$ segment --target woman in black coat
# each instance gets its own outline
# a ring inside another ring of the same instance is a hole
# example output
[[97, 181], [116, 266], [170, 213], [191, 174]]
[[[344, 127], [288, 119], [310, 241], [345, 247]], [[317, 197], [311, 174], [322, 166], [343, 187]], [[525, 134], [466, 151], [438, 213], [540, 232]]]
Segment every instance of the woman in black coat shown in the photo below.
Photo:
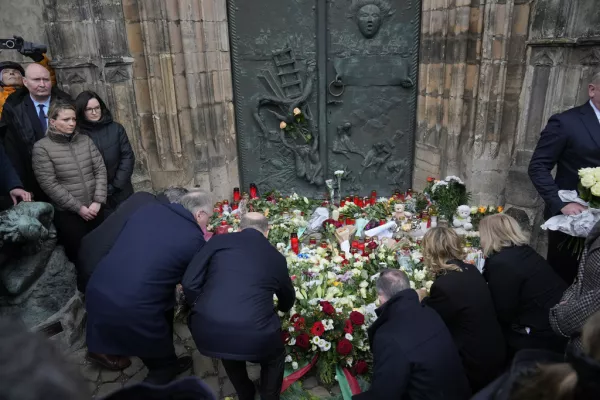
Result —
[[503, 329], [511, 357], [520, 349], [544, 349], [563, 353], [566, 344], [565, 340], [554, 333], [549, 322], [550, 309], [559, 303], [567, 285], [554, 271], [547, 261], [527, 245], [528, 241], [514, 218], [504, 214], [497, 214], [483, 219], [480, 223], [479, 228], [482, 248], [486, 258], [484, 275], [491, 293], [498, 319]]
[[480, 390], [502, 373], [506, 362], [506, 346], [501, 329], [496, 317], [493, 303], [486, 282], [476, 267], [461, 261], [464, 257], [463, 242], [453, 229], [439, 227], [429, 230], [425, 235], [422, 243], [424, 263], [436, 276], [428, 297], [423, 300], [425, 304], [436, 310], [447, 326], [459, 351], [467, 377], [474, 393]]
[[107, 209], [114, 209], [134, 192], [131, 180], [135, 161], [135, 157], [124, 128], [121, 124], [114, 121], [110, 112], [101, 98], [93, 91], [83, 91], [76, 99], [77, 118], [80, 132], [87, 134], [92, 140], [102, 155], [107, 169], [108, 188]]

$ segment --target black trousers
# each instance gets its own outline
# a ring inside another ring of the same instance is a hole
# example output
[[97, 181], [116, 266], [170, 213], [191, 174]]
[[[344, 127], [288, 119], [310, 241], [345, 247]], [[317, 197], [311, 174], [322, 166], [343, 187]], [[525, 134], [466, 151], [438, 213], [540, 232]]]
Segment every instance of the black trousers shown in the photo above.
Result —
[[569, 245], [569, 241], [572, 237], [561, 232], [548, 230], [548, 247], [547, 260], [557, 274], [569, 285], [573, 283], [577, 275], [578, 267], [578, 262], [577, 255], [573, 253], [573, 247]]
[[[284, 374], [285, 350], [283, 350], [272, 357], [260, 362], [261, 369], [260, 380], [260, 390], [261, 400], [279, 400]], [[253, 383], [248, 376], [245, 361], [229, 360], [222, 359], [222, 362], [226, 372], [237, 393], [239, 400], [254, 400], [255, 388]]]
[[[141, 359], [148, 369], [148, 373], [145, 379], [146, 382], [159, 385], [163, 385], [172, 381], [179, 374], [178, 361], [174, 348], [173, 348], [172, 353], [164, 357], [141, 357]], [[173, 333], [174, 308], [165, 313], [165, 317], [170, 328], [170, 336], [172, 339]]]

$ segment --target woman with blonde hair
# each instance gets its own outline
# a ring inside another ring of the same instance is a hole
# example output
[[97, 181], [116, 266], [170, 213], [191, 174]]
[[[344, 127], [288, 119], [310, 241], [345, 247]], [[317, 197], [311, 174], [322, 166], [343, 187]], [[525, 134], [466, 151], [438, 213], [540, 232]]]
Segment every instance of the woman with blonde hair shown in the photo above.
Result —
[[511, 358], [520, 349], [544, 349], [563, 353], [566, 340], [553, 333], [549, 318], [551, 308], [559, 302], [563, 293], [566, 289], [566, 284], [554, 271], [544, 258], [537, 253], [528, 244], [528, 240], [515, 219], [505, 214], [497, 214], [483, 218], [479, 225], [481, 244], [486, 260], [483, 274], [488, 283], [498, 319], [503, 329]]
[[484, 278], [475, 266], [462, 262], [465, 256], [462, 240], [453, 229], [438, 227], [428, 231], [422, 240], [423, 257], [424, 263], [436, 276], [428, 297], [422, 300], [425, 304], [436, 310], [444, 321], [452, 335], [458, 349], [473, 392], [477, 392], [497, 377], [504, 369], [506, 358], [506, 349], [504, 338], [496, 317], [492, 300]]
[[41, 188], [50, 199], [55, 208], [54, 221], [59, 239], [64, 246], [66, 254], [71, 261], [75, 262], [81, 239], [102, 222], [102, 210], [107, 194], [107, 174], [103, 159], [93, 142], [88, 136], [79, 134], [76, 128], [76, 114], [75, 107], [69, 103], [57, 101], [51, 104], [47, 117], [49, 122], [46, 136], [34, 144], [32, 157], [34, 173]]

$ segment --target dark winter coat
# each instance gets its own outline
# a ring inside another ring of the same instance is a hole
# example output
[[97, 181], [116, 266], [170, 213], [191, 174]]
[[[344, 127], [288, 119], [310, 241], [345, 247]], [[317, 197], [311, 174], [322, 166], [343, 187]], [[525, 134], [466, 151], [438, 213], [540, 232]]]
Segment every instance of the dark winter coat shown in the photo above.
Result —
[[286, 312], [290, 310], [295, 300], [295, 293], [288, 271], [285, 257], [279, 253], [259, 231], [252, 229], [246, 229], [241, 232], [214, 236], [195, 257], [186, 271], [182, 284], [186, 298], [192, 309], [189, 321], [190, 329], [198, 349], [203, 354], [210, 357], [234, 360], [259, 361], [270, 357], [283, 349], [281, 334], [281, 323], [273, 304], [273, 295], [277, 294], [279, 310]]
[[114, 122], [110, 112], [101, 99], [97, 99], [100, 104], [102, 114], [102, 118], [98, 122], [86, 121], [84, 116], [78, 115], [78, 125], [81, 133], [87, 134], [93, 141], [103, 157], [107, 169], [108, 187], [108, 193], [107, 206], [113, 210], [126, 199], [133, 194], [133, 188], [131, 180], [135, 162], [135, 157], [124, 127], [120, 123]]
[[5, 152], [3, 147], [0, 142], [0, 196], [8, 194], [12, 190], [16, 188], [22, 188], [22, 184], [8, 157]]
[[136, 192], [121, 204], [117, 210], [113, 213], [98, 227], [82, 238], [78, 255], [77, 268], [78, 277], [83, 286], [84, 291], [94, 270], [103, 257], [108, 253], [114, 244], [128, 219], [138, 210], [144, 206], [151, 204], [169, 204], [168, 199], [162, 194], [156, 196], [147, 192]]
[[450, 334], [444, 323], [434, 311], [420, 305], [416, 291], [408, 289], [398, 293], [376, 310], [378, 318], [368, 330], [371, 351], [374, 357], [372, 380], [369, 390], [352, 397], [353, 400], [464, 400], [469, 398], [470, 392], [458, 352]]
[[173, 346], [171, 328], [164, 315], [175, 307], [175, 287], [179, 283], [188, 264], [205, 243], [202, 230], [190, 212], [178, 204], [148, 205], [134, 213], [128, 220], [108, 254], [98, 264], [88, 284], [86, 291], [87, 327], [87, 344], [90, 352], [143, 357], [164, 357], [173, 353]]
[[[22, 89], [12, 94], [7, 100], [4, 106], [1, 123], [4, 127], [4, 143], [6, 152], [19, 176], [26, 190], [32, 192], [36, 201], [49, 201], [47, 197], [38, 184], [33, 171], [32, 158], [33, 145], [47, 133], [42, 131], [42, 127], [38, 117], [38, 113], [26, 89]], [[57, 88], [52, 88], [51, 100], [58, 99], [70, 102], [72, 100], [70, 96]]]
[[565, 292], [559, 304], [552, 308], [550, 315], [550, 322], [554, 332], [570, 339], [571, 344], [578, 350], [582, 350], [581, 333], [583, 326], [589, 317], [600, 310], [600, 222], [598, 222], [586, 238], [585, 247], [579, 266], [576, 280]]
[[473, 392], [479, 391], [499, 375], [504, 368], [506, 360], [506, 346], [503, 334], [496, 315], [492, 298], [484, 278], [475, 266], [457, 261], [449, 261], [460, 267], [462, 271], [455, 271], [449, 270], [435, 279], [430, 291], [430, 296], [423, 301], [437, 311], [444, 321], [450, 332], [458, 349]]
[[[531, 159], [528, 171], [531, 181], [546, 204], [545, 218], [557, 215], [566, 204], [559, 199], [558, 190], [576, 190], [579, 181], [578, 170], [587, 167], [596, 167], [600, 165], [600, 123], [589, 101], [583, 105], [552, 116], [541, 133], [540, 138]], [[555, 177], [552, 176], [552, 171], [556, 165], [556, 172]]]
[[484, 276], [487, 281], [498, 319], [503, 329], [509, 348], [513, 354], [522, 349], [535, 348], [552, 350], [562, 352], [566, 343], [553, 332], [549, 320], [549, 310], [560, 302], [562, 296], [567, 287], [565, 282], [558, 276], [544, 258], [528, 245], [507, 247], [489, 257], [485, 263]]

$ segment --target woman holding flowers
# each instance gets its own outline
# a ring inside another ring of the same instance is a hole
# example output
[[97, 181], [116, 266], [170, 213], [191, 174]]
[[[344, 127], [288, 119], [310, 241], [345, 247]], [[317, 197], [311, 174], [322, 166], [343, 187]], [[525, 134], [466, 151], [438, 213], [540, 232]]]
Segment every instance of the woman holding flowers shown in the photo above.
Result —
[[491, 296], [484, 279], [475, 266], [462, 262], [465, 256], [461, 239], [453, 229], [438, 227], [428, 231], [423, 238], [422, 246], [424, 263], [433, 272], [436, 277], [430, 291], [430, 296], [422, 300], [424, 303], [437, 311], [446, 324], [459, 351], [472, 391], [477, 392], [498, 376], [504, 368], [506, 359], [506, 347], [501, 328], [497, 320]]
[[481, 245], [486, 259], [484, 275], [491, 293], [498, 319], [504, 332], [511, 358], [520, 349], [537, 348], [563, 352], [566, 343], [564, 339], [556, 335], [551, 328], [549, 318], [550, 309], [560, 302], [561, 297], [567, 286], [564, 282], [553, 270], [546, 260], [528, 245], [528, 241], [515, 219], [504, 213], [485, 217], [479, 224]]

